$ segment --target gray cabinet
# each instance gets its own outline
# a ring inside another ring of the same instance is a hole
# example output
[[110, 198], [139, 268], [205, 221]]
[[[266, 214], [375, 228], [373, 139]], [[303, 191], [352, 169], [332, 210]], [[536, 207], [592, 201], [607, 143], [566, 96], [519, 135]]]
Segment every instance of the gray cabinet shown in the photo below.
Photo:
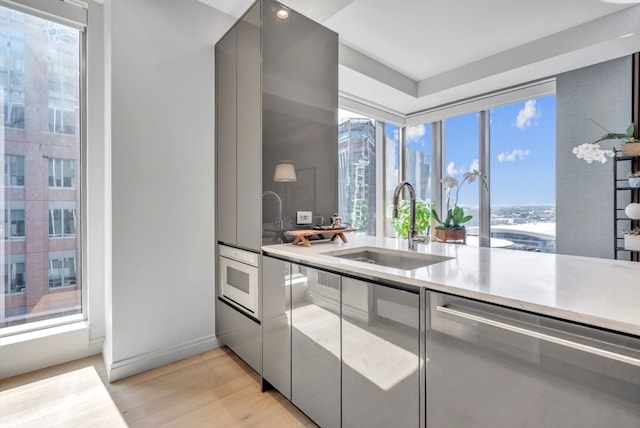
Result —
[[260, 5], [256, 4], [245, 15], [216, 45], [216, 146], [217, 236], [219, 241], [259, 251], [261, 245], [261, 213], [259, 207], [261, 196], [261, 120]]
[[263, 368], [262, 377], [287, 398], [291, 401], [291, 292], [292, 272], [291, 263], [265, 256], [262, 263], [263, 275], [262, 336], [263, 340], [262, 353]]
[[340, 357], [341, 353], [340, 332], [340, 276], [319, 270], [299, 266], [294, 264], [292, 268], [291, 293], [291, 319], [292, 323], [291, 350], [291, 401], [320, 426], [326, 428], [339, 427], [341, 423], [340, 411], [341, 407]]
[[459, 427], [552, 427], [575, 428], [614, 426], [619, 428], [640, 426], [640, 339], [611, 333], [540, 316], [437, 293], [431, 293], [426, 349], [427, 353], [427, 427], [432, 428]]
[[221, 300], [216, 300], [216, 333], [218, 338], [244, 361], [257, 372], [261, 373], [260, 332], [260, 325], [241, 313], [236, 309]]
[[217, 223], [216, 232], [218, 240], [229, 243], [236, 243], [236, 192], [236, 81], [236, 27], [233, 27], [216, 45], [216, 195]]
[[342, 427], [418, 427], [420, 419], [420, 336], [419, 332], [420, 318], [419, 295], [409, 292], [350, 278], [342, 277]]
[[[255, 3], [248, 11], [216, 45], [216, 166], [217, 218], [216, 231], [218, 241], [248, 249], [259, 250], [264, 236], [265, 244], [277, 242], [283, 235], [280, 227], [274, 228], [274, 221], [282, 207], [285, 217], [295, 219], [296, 211], [303, 210], [327, 217], [336, 210], [337, 201], [338, 35], [290, 9], [287, 20], [276, 17], [282, 5], [270, 0], [262, 0]], [[277, 165], [284, 159], [293, 161], [300, 177], [296, 184], [274, 182], [274, 172]], [[262, 191], [275, 192], [279, 198], [269, 198], [263, 208]]]

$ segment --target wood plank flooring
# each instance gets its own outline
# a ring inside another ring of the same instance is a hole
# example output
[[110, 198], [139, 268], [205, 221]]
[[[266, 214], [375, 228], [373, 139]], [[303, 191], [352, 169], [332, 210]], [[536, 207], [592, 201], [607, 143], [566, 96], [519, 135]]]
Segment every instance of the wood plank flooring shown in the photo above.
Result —
[[260, 392], [259, 376], [227, 348], [223, 347], [109, 384], [101, 356], [95, 356], [0, 381], [0, 427], [20, 427], [142, 427], [315, 427], [310, 420], [276, 391]]

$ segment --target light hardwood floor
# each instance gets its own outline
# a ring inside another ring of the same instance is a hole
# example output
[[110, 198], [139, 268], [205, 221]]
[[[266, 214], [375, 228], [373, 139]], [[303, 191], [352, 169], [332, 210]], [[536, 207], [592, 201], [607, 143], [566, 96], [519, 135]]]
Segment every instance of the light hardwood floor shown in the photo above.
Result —
[[147, 427], [314, 427], [310, 420], [276, 391], [260, 392], [259, 376], [226, 347], [224, 347], [108, 384], [102, 359], [99, 355], [10, 378], [0, 381], [0, 428], [16, 427]]

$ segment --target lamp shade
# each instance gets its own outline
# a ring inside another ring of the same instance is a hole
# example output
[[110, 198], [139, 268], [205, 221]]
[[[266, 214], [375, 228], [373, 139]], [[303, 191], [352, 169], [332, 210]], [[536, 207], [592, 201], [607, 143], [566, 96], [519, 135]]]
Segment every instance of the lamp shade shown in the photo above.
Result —
[[295, 182], [297, 179], [296, 174], [294, 166], [290, 161], [281, 161], [276, 167], [273, 180], [276, 182]]

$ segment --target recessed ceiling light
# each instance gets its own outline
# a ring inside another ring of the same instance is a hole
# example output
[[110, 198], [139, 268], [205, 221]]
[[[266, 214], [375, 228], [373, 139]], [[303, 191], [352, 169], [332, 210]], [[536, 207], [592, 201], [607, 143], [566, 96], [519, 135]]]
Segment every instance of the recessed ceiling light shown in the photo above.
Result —
[[283, 19], [287, 19], [289, 15], [288, 11], [284, 10], [285, 9], [280, 9], [276, 14], [278, 18]]
[[625, 4], [629, 4], [640, 3], [640, 0], [600, 0], [606, 3], [612, 3]]

